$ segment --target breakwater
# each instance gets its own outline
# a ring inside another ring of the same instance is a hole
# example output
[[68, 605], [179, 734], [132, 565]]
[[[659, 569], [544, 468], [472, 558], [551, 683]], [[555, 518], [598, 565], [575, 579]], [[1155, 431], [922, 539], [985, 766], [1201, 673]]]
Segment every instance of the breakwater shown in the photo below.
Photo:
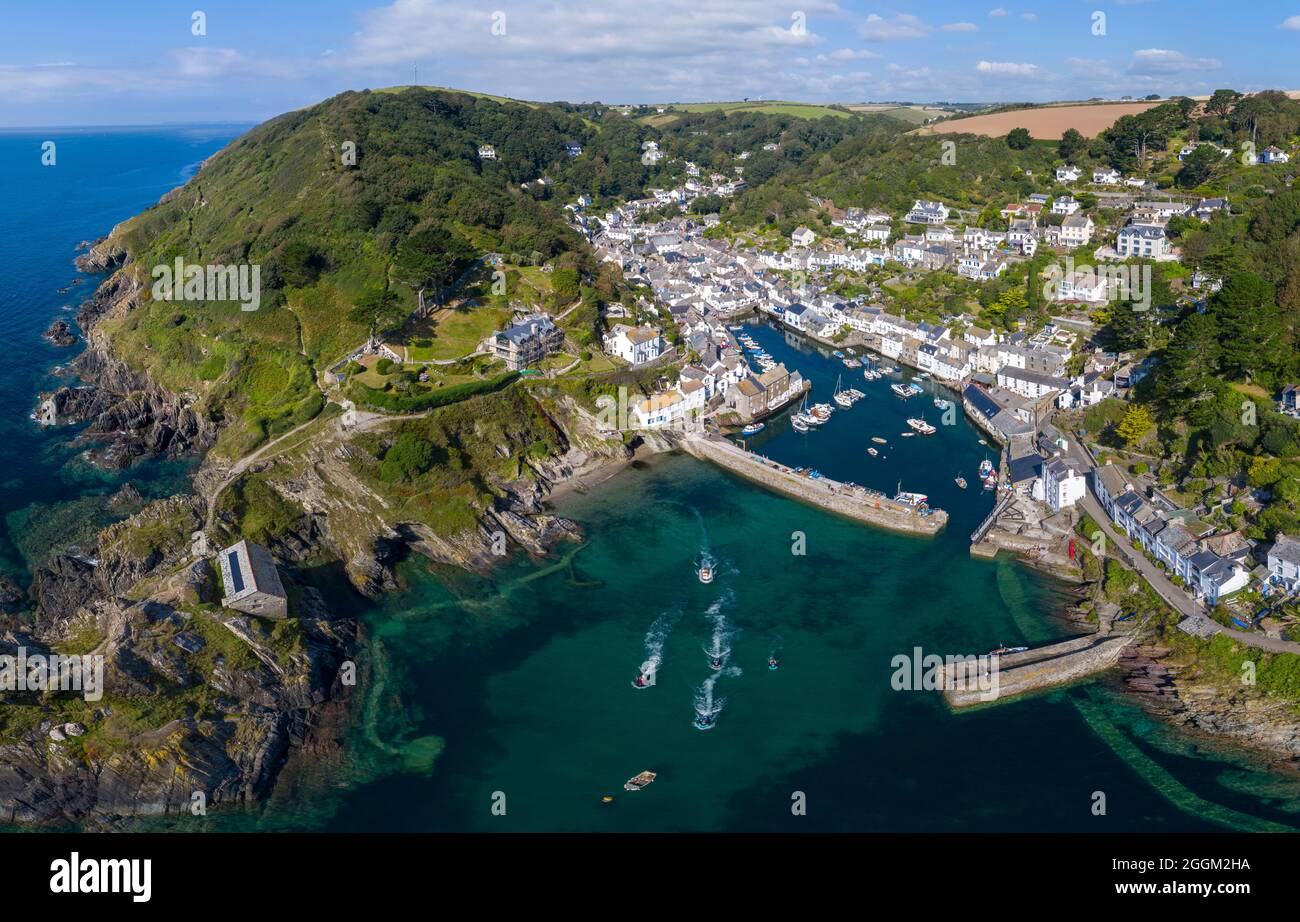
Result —
[[682, 448], [694, 456], [710, 461], [741, 476], [792, 497], [847, 517], [898, 532], [929, 536], [935, 535], [945, 527], [948, 517], [944, 510], [932, 509], [923, 515], [917, 507], [892, 499], [880, 492], [822, 477], [812, 478], [787, 466], [747, 451], [720, 437], [690, 436], [682, 441]]
[[[1075, 681], [1103, 671], [1116, 663], [1121, 653], [1132, 641], [1130, 636], [1093, 634], [1018, 653], [1007, 654], [982, 661], [974, 657], [958, 658], [942, 667], [940, 684], [945, 698], [954, 708], [987, 703]], [[996, 694], [991, 697], [988, 691], [989, 679], [980, 671], [991, 667], [997, 670]]]

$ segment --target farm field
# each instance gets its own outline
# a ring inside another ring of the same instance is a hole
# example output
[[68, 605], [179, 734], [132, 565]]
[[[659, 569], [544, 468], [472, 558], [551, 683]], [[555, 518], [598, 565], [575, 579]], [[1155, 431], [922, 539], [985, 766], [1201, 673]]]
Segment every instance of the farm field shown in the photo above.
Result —
[[794, 102], [774, 101], [736, 101], [732, 102], [715, 102], [671, 104], [672, 109], [689, 112], [706, 112], [720, 110], [729, 113], [748, 111], [766, 114], [783, 115], [805, 118], [820, 118], [828, 115], [836, 117], [849, 117], [847, 112], [821, 105]]
[[854, 112], [873, 114], [882, 114], [915, 125], [920, 125], [929, 119], [951, 114], [953, 110], [932, 106], [908, 106], [884, 104], [850, 104], [845, 107]]
[[1055, 105], [975, 116], [944, 122], [918, 129], [918, 134], [966, 133], [1000, 138], [1019, 126], [1026, 128], [1034, 138], [1042, 140], [1059, 140], [1066, 130], [1074, 128], [1086, 137], [1095, 137], [1123, 116], [1137, 114], [1159, 105], [1161, 101]]

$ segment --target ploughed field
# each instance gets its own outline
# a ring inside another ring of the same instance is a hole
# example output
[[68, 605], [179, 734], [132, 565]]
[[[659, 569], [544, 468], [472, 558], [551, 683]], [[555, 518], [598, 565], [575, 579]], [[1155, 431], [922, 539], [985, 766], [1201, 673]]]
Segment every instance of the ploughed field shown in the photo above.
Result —
[[973, 116], [944, 122], [918, 129], [918, 133], [964, 133], [995, 137], [1004, 136], [1014, 129], [1022, 127], [1028, 130], [1033, 138], [1044, 140], [1059, 140], [1067, 129], [1074, 128], [1086, 137], [1094, 137], [1113, 125], [1121, 116], [1138, 114], [1161, 103], [1158, 101], [1050, 106]]

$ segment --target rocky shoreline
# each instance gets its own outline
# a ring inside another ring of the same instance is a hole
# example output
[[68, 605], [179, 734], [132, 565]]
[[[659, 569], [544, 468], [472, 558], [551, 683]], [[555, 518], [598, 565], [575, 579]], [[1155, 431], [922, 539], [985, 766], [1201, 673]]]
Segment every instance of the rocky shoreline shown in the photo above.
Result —
[[[190, 535], [206, 527], [209, 504], [229, 478], [230, 465], [210, 456], [217, 429], [183, 398], [167, 392], [117, 359], [96, 323], [132, 310], [140, 294], [128, 257], [111, 235], [76, 258], [82, 272], [109, 273], [77, 315], [87, 346], [67, 367], [82, 381], [42, 395], [35, 418], [44, 425], [85, 424], [77, 438], [90, 464], [120, 471], [142, 459], [208, 456], [195, 478], [196, 492], [149, 503], [125, 488], [109, 501], [110, 508], [134, 514], [101, 532], [92, 546], [54, 555], [35, 568], [29, 596], [37, 611], [30, 621], [20, 614], [29, 604], [18, 586], [0, 585], [5, 622], [0, 654], [87, 653], [104, 658], [103, 699], [19, 699], [26, 724], [16, 710], [0, 711], [0, 818], [16, 823], [77, 822], [91, 829], [124, 828], [134, 816], [192, 813], [197, 798], [207, 806], [263, 803], [304, 752], [315, 762], [341, 760], [357, 685], [356, 658], [366, 644], [357, 621], [336, 615], [299, 569], [333, 556], [357, 592], [371, 596], [399, 588], [393, 565], [407, 549], [441, 563], [485, 573], [501, 562], [500, 535], [535, 557], [547, 554], [560, 542], [582, 540], [581, 528], [550, 511], [550, 499], [604, 480], [631, 461], [634, 453], [620, 442], [605, 440], [577, 406], [551, 407], [552, 421], [568, 442], [560, 455], [529, 459], [527, 476], [496, 485], [497, 498], [483, 511], [477, 528], [448, 538], [419, 525], [373, 523], [357, 535], [338, 531], [330, 517], [341, 512], [338, 496], [356, 496], [357, 485], [338, 461], [347, 439], [325, 436], [309, 445], [304, 475], [273, 486], [303, 511], [297, 522], [268, 541], [291, 597], [292, 619], [272, 624], [220, 608], [212, 564], [193, 552]], [[273, 466], [270, 460], [251, 464], [241, 473], [254, 475]], [[158, 708], [160, 698], [177, 702], [174, 713]], [[232, 527], [218, 515], [214, 525]]]

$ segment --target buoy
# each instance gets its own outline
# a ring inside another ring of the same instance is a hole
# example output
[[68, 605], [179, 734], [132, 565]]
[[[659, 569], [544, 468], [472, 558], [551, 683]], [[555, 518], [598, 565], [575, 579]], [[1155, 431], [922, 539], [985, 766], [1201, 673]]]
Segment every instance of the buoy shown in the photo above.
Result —
[[614, 797], [610, 795], [606, 795], [601, 798], [601, 802], [607, 804], [614, 802]]

